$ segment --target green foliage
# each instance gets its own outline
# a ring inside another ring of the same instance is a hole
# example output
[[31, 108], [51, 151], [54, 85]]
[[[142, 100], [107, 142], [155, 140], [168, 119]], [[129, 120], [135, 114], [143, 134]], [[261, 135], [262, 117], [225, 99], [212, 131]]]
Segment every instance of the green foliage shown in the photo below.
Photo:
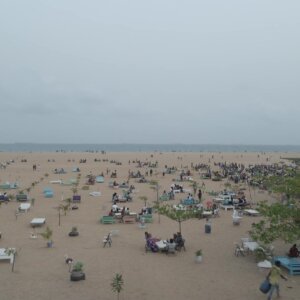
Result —
[[259, 183], [263, 186], [268, 190], [277, 193], [283, 193], [287, 195], [288, 199], [291, 198], [300, 198], [300, 173], [295, 173], [297, 172], [293, 169], [287, 169], [285, 170], [286, 174], [285, 176], [264, 176], [260, 174], [254, 177], [253, 180], [254, 182]]
[[148, 198], [145, 196], [139, 196], [139, 199], [143, 201], [144, 201], [144, 205], [146, 206]]
[[53, 231], [47, 226], [46, 230], [44, 230], [46, 231], [39, 234], [45, 239], [49, 241], [51, 240], [53, 233]]
[[[59, 210], [63, 210], [65, 217], [67, 213], [67, 211], [68, 211], [70, 207], [70, 203], [65, 204], [67, 205], [60, 204], [58, 208]], [[67, 197], [66, 201], [68, 199]]]
[[197, 256], [202, 256], [202, 249], [200, 249], [196, 251], [195, 254]]
[[83, 263], [78, 261], [78, 262], [75, 263], [72, 269], [72, 271], [77, 272], [82, 272], [83, 270]]
[[285, 204], [277, 203], [269, 205], [265, 202], [260, 202], [258, 209], [261, 214], [264, 218], [258, 222], [252, 224], [252, 229], [250, 230], [250, 234], [254, 240], [261, 241], [265, 243], [265, 244], [269, 244], [275, 240], [280, 239], [288, 243], [293, 243], [300, 239], [300, 207], [299, 203], [295, 203]]
[[177, 210], [172, 207], [169, 205], [162, 205], [164, 206], [156, 207], [160, 214], [164, 215], [175, 221], [179, 222], [179, 221], [181, 222], [197, 216], [197, 213], [193, 210]]
[[111, 281], [111, 285], [112, 291], [118, 294], [118, 298], [119, 300], [119, 295], [123, 288], [124, 282], [122, 275], [117, 273], [113, 278], [112, 283]]
[[156, 186], [158, 186], [158, 181], [156, 180], [150, 180], [149, 182], [149, 186], [150, 185], [155, 187]]
[[73, 187], [71, 190], [73, 192], [74, 196], [78, 191], [77, 187]]
[[195, 210], [177, 210], [172, 207], [169, 205], [161, 205], [163, 206], [156, 205], [155, 207], [160, 214], [164, 215], [173, 220], [179, 223], [179, 232], [181, 232], [181, 222], [182, 222], [189, 219], [197, 217], [199, 212]]

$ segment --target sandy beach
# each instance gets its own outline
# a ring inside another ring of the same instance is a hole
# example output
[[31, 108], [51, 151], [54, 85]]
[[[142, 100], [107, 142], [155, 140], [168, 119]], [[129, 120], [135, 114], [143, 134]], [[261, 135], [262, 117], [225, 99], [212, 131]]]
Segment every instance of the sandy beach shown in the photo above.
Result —
[[[232, 211], [220, 210], [220, 216], [212, 219], [212, 233], [207, 235], [204, 231], [205, 219], [191, 219], [182, 223], [182, 234], [186, 241], [186, 251], [178, 252], [174, 255], [145, 252], [144, 232], [148, 231], [154, 236], [163, 239], [169, 239], [178, 229], [178, 223], [164, 216], [153, 215], [153, 223], [142, 229], [137, 224], [103, 224], [99, 222], [101, 216], [107, 215], [111, 208], [114, 189], [109, 187], [109, 182], [115, 180], [119, 183], [127, 181], [129, 171], [144, 173], [150, 169], [146, 166], [139, 169], [134, 161], [149, 162], [158, 162], [158, 167], [153, 169], [153, 175], [145, 178], [159, 181], [159, 195], [165, 190], [169, 190], [174, 178], [178, 177], [179, 171], [174, 174], [162, 174], [165, 165], [179, 169], [190, 169], [191, 165], [201, 163], [210, 164], [213, 170], [218, 168], [213, 163], [222, 162], [233, 162], [246, 164], [268, 164], [281, 162], [283, 157], [300, 157], [300, 154], [283, 153], [122, 153], [1, 153], [0, 162], [13, 161], [6, 168], [0, 170], [0, 183], [11, 182], [19, 182], [20, 188], [5, 191], [15, 196], [21, 189], [25, 191], [30, 186], [29, 197], [35, 199], [34, 204], [28, 212], [15, 215], [20, 203], [14, 200], [0, 206], [0, 248], [15, 247], [18, 252], [13, 273], [9, 261], [0, 261], [0, 300], [30, 300], [71, 299], [75, 300], [118, 299], [109, 286], [115, 273], [121, 273], [124, 278], [124, 289], [120, 295], [120, 299], [132, 299], [146, 300], [155, 299], [190, 300], [197, 299], [250, 300], [267, 298], [257, 289], [268, 271], [257, 267], [254, 255], [234, 256], [234, 244], [248, 235], [252, 223], [260, 217], [243, 216], [240, 226], [234, 226], [232, 222]], [[71, 172], [74, 167], [79, 167], [81, 176], [78, 187], [82, 200], [78, 205], [79, 210], [71, 210], [61, 217], [59, 227], [58, 207], [65, 198], [72, 197], [72, 187], [58, 184], [51, 184], [50, 181], [75, 179], [78, 173]], [[129, 180], [136, 188], [132, 201], [125, 204], [131, 211], [140, 212], [144, 204], [138, 197], [145, 195], [148, 199], [148, 206], [152, 206], [156, 200], [156, 192], [146, 183], [137, 183], [134, 178]], [[300, 276], [288, 276], [290, 280], [281, 282], [282, 299], [298, 300], [300, 292]], [[69, 269], [64, 257], [66, 254], [75, 260], [83, 262], [87, 280], [71, 283]], [[207, 192], [224, 190], [225, 180], [217, 182], [200, 178], [199, 172], [192, 171], [192, 177], [199, 184], [205, 183], [203, 198], [205, 203], [213, 198]], [[261, 200], [276, 201], [278, 196], [253, 189], [245, 189], [246, 197], [254, 204]], [[45, 240], [40, 236], [36, 239], [31, 239], [29, 234], [43, 232], [47, 225], [53, 230], [53, 248], [47, 248]], [[86, 182], [86, 176], [90, 174], [98, 175], [105, 174], [105, 182], [89, 186], [89, 190], [81, 190]], [[284, 255], [290, 246], [278, 241], [274, 243], [276, 255]], [[102, 238], [112, 230], [119, 233], [112, 236], [112, 247], [103, 247]], [[33, 229], [30, 225], [31, 219], [45, 217], [47, 223], [40, 228]], [[195, 252], [198, 248], [203, 250], [203, 261], [200, 265], [195, 262]], [[47, 187], [51, 187], [54, 192], [54, 198], [45, 198], [42, 191]], [[74, 225], [78, 228], [79, 236], [72, 238], [67, 235]], [[187, 195], [176, 193], [175, 200], [171, 200], [170, 204], [176, 204]], [[106, 170], [117, 172], [117, 179], [111, 179]], [[67, 174], [54, 174], [54, 169], [64, 168]], [[100, 197], [89, 196], [91, 191], [102, 192]], [[183, 182], [184, 188], [192, 190], [191, 183]], [[87, 163], [78, 163], [82, 159], [86, 159]], [[37, 165], [37, 170], [33, 171], [33, 164]]]

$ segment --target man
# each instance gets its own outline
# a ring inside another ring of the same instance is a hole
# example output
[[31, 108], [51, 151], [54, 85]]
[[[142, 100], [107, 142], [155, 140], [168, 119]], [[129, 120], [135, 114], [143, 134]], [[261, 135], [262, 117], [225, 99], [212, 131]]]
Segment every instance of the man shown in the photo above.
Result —
[[267, 278], [268, 278], [271, 285], [270, 292], [269, 290], [268, 300], [271, 300], [274, 290], [276, 289], [277, 292], [277, 296], [280, 297], [279, 290], [279, 279], [280, 277], [286, 280], [287, 280], [287, 276], [286, 278], [282, 273], [280, 268], [281, 264], [280, 261], [275, 261], [275, 265], [272, 266], [272, 268], [269, 273]]

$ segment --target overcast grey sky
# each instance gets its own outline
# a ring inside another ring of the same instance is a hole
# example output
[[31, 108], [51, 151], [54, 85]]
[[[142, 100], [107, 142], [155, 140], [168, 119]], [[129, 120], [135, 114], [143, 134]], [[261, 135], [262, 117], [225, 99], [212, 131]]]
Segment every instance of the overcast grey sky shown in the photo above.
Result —
[[165, 143], [270, 144], [300, 144], [300, 0], [132, 0], [0, 0], [0, 64], [1, 142], [116, 143]]

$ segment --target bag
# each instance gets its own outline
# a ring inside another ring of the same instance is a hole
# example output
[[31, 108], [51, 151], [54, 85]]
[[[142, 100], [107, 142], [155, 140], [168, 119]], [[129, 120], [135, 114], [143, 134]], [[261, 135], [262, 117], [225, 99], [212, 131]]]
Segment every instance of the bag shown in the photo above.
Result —
[[261, 284], [259, 289], [260, 289], [261, 292], [265, 294], [269, 292], [271, 287], [271, 285], [268, 279], [266, 278]]

